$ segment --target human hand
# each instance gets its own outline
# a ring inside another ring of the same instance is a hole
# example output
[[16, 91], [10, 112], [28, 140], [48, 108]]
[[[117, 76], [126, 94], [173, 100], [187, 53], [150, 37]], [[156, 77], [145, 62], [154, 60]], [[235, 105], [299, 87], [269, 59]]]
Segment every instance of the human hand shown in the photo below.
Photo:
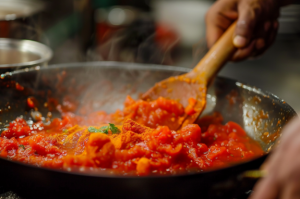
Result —
[[208, 47], [210, 48], [226, 30], [233, 22], [237, 20], [237, 25], [233, 41], [234, 45], [238, 48], [237, 52], [232, 56], [232, 61], [239, 61], [250, 57], [254, 57], [262, 54], [273, 42], [275, 40], [278, 28], [278, 19], [280, 6], [284, 5], [283, 0], [218, 0], [209, 10], [206, 15], [206, 31]]
[[293, 199], [300, 198], [300, 120], [297, 118], [289, 124], [283, 129], [282, 134], [281, 142], [267, 160], [263, 169], [266, 171], [267, 175], [258, 182], [255, 187], [250, 199]]

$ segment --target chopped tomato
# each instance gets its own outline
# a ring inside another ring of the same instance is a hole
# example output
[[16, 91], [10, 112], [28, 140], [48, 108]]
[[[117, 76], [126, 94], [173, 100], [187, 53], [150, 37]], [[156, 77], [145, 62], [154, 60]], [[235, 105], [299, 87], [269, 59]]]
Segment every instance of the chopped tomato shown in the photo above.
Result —
[[[191, 171], [204, 171], [228, 166], [260, 156], [264, 153], [258, 143], [247, 136], [246, 132], [237, 124], [231, 121], [222, 126], [222, 118], [220, 114], [215, 114], [200, 120], [199, 124], [189, 124], [177, 131], [172, 129], [173, 125], [187, 113], [191, 113], [196, 101], [189, 99], [189, 108], [184, 109], [181, 104], [173, 100], [162, 98], [152, 101], [133, 100], [130, 96], [126, 98], [124, 110], [109, 114], [98, 112], [82, 117], [69, 112], [75, 108], [66, 102], [62, 110], [62, 118], [54, 118], [50, 124], [44, 125], [41, 121], [29, 126], [24, 119], [18, 118], [14, 121], [0, 135], [0, 156], [27, 163], [55, 169], [84, 171], [88, 169], [95, 171], [109, 170], [121, 175], [159, 175], [174, 174]], [[28, 98], [28, 107], [34, 107], [34, 101]]]
[[35, 106], [36, 106], [34, 102], [36, 100], [32, 97], [28, 97], [30, 98], [27, 98], [27, 106], [30, 108], [35, 108]]
[[188, 102], [188, 106], [185, 108], [185, 112], [187, 115], [191, 115], [197, 112], [195, 110], [194, 108], [197, 102], [194, 98], [189, 98]]

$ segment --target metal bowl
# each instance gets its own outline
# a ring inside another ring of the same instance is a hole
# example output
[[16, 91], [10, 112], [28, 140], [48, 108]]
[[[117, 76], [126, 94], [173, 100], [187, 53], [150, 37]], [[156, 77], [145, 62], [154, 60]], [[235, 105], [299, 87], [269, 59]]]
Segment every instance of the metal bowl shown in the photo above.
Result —
[[30, 40], [41, 41], [43, 36], [39, 28], [40, 27], [39, 22], [40, 24], [39, 15], [38, 15], [46, 6], [45, 1], [33, 0], [35, 1], [29, 0], [0, 0], [0, 38], [28, 39]]
[[44, 44], [29, 40], [18, 40], [14, 39], [0, 38], [0, 72], [2, 68], [3, 69], [11, 70], [28, 67], [39, 66], [45, 66], [52, 56], [52, 50]]
[[40, 12], [44, 7], [44, 3], [40, 1], [17, 0], [1, 0], [0, 3], [0, 21], [6, 21], [15, 20], [19, 18], [22, 18], [34, 15], [36, 13]]

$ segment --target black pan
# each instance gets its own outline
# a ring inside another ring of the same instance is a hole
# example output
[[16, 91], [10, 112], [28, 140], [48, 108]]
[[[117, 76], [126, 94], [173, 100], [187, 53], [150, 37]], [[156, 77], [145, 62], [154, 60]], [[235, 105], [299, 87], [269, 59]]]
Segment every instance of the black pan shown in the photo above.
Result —
[[[238, 178], [244, 171], [258, 169], [268, 154], [262, 157], [226, 168], [202, 173], [171, 176], [153, 177], [134, 177], [86, 174], [82, 173], [72, 173], [64, 171], [52, 170], [24, 164], [0, 158], [0, 171], [1, 181], [0, 185], [7, 186], [26, 198], [46, 198], [71, 197], [90, 198], [94, 197], [103, 198], [209, 198], [225, 198], [236, 197], [244, 191], [251, 188], [242, 183]], [[2, 128], [18, 116], [22, 115], [25, 119], [31, 120], [29, 111], [26, 107], [26, 100], [28, 96], [34, 96], [40, 102], [39, 109], [45, 116], [48, 111], [43, 104], [49, 96], [61, 99], [67, 95], [78, 102], [80, 107], [90, 105], [90, 111], [103, 110], [113, 112], [118, 108], [122, 108], [122, 104], [127, 94], [131, 95], [135, 98], [159, 81], [173, 75], [178, 75], [189, 70], [185, 68], [167, 66], [132, 64], [113, 62], [95, 62], [91, 63], [80, 63], [56, 65], [47, 68], [19, 71], [2, 75], [0, 81], [0, 119]], [[268, 143], [262, 142], [261, 137], [263, 133], [268, 132], [272, 134], [281, 129], [296, 113], [288, 104], [274, 95], [251, 86], [227, 78], [217, 77], [209, 90], [207, 98], [207, 106], [202, 116], [216, 111], [221, 112], [224, 118], [224, 123], [228, 121], [234, 121], [240, 124], [247, 132], [249, 136], [258, 141], [267, 154], [279, 140]], [[262, 111], [270, 117], [260, 120], [254, 118], [260, 115]], [[21, 91], [15, 89], [15, 82], [21, 83], [25, 89]]]

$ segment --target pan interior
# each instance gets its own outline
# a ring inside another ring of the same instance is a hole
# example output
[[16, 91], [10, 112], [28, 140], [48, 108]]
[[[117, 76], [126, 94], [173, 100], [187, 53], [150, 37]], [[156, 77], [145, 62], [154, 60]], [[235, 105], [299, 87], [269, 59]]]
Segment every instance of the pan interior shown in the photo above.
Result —
[[[131, 64], [112, 62], [94, 62], [92, 63], [84, 63], [66, 64], [50, 66], [39, 70], [32, 70], [20, 72], [15, 72], [0, 79], [0, 107], [1, 111], [0, 118], [1, 123], [0, 127], [3, 128], [11, 121], [20, 116], [30, 121], [30, 116], [29, 111], [26, 106], [26, 99], [30, 96], [34, 96], [39, 102], [39, 111], [45, 116], [50, 111], [43, 105], [50, 96], [60, 100], [67, 96], [79, 104], [76, 114], [85, 114], [99, 110], [103, 110], [110, 113], [123, 108], [123, 103], [127, 95], [131, 95], [133, 98], [137, 99], [141, 93], [145, 92], [156, 83], [170, 76], [182, 74], [188, 71], [186, 68], [152, 65]], [[220, 112], [224, 118], [224, 122], [233, 121], [241, 125], [246, 131], [248, 135], [259, 142], [263, 148], [267, 153], [278, 140], [281, 128], [296, 114], [294, 110], [282, 100], [269, 93], [248, 85], [226, 78], [218, 77], [211, 86], [208, 91], [206, 108], [201, 117], [214, 112]], [[17, 82], [25, 88], [22, 92], [14, 88], [14, 82]], [[59, 117], [58, 112], [52, 112], [54, 117]], [[271, 139], [265, 139], [267, 134]]]

